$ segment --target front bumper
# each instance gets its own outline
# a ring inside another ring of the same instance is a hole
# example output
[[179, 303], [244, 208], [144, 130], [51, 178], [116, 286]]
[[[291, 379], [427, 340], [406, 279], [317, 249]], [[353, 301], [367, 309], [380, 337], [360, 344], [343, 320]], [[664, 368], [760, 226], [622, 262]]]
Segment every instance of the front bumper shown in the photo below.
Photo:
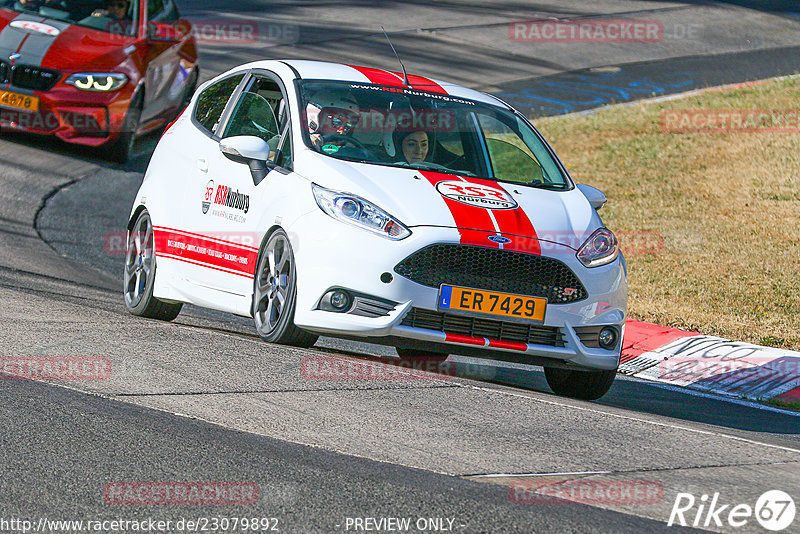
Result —
[[[427, 329], [401, 324], [412, 309], [437, 311], [439, 290], [412, 281], [396, 273], [394, 267], [416, 251], [435, 243], [459, 243], [460, 235], [456, 229], [436, 227], [413, 227], [411, 236], [401, 241], [392, 241], [331, 219], [320, 211], [307, 214], [287, 229], [296, 257], [298, 288], [295, 323], [300, 327], [317, 333], [401, 346], [428, 343], [431, 350], [525, 363], [597, 369], [615, 369], [618, 365], [626, 311], [627, 283], [622, 256], [607, 266], [588, 269], [578, 262], [574, 250], [565, 247], [560, 251], [550, 246], [548, 255], [566, 264], [578, 277], [586, 289], [587, 298], [568, 304], [548, 304], [543, 326], [559, 329], [563, 342], [555, 345], [503, 341], [484, 336]], [[382, 316], [371, 317], [320, 310], [320, 298], [332, 288], [339, 288], [395, 303], [394, 309]], [[582, 342], [576, 329], [594, 325], [614, 325], [619, 334], [615, 350], [589, 347]], [[393, 275], [389, 283], [386, 273]]]
[[20, 94], [34, 96], [39, 99], [39, 110], [35, 112], [26, 111], [0, 106], [0, 127], [9, 130], [44, 135], [53, 135], [66, 142], [90, 146], [99, 146], [112, 141], [119, 137], [122, 130], [134, 88], [130, 83], [118, 91], [107, 93], [81, 91], [68, 85], [61, 84], [46, 92], [32, 91], [10, 87], [5, 90]]

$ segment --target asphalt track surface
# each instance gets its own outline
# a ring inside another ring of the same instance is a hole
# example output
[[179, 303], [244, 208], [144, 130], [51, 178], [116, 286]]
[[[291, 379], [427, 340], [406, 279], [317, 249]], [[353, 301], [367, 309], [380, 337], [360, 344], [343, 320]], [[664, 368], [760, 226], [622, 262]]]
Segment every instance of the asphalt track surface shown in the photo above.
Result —
[[[458, 375], [407, 380], [313, 381], [301, 377], [301, 359], [321, 355], [365, 361], [390, 361], [386, 349], [324, 339], [311, 351], [262, 344], [248, 321], [187, 306], [173, 324], [138, 319], [126, 314], [119, 290], [122, 257], [109, 239], [121, 232], [154, 139], [140, 142], [142, 155], [124, 167], [112, 165], [91, 152], [17, 134], [0, 141], [0, 356], [103, 356], [112, 362], [109, 379], [55, 384], [0, 380], [0, 440], [3, 465], [0, 481], [0, 518], [54, 519], [173, 518], [218, 515], [278, 518], [282, 532], [344, 532], [347, 517], [445, 517], [457, 532], [635, 532], [664, 530], [677, 492], [714, 494], [726, 503], [753, 503], [765, 490], [780, 489], [800, 499], [800, 417], [621, 378], [603, 400], [591, 404], [552, 396], [539, 370], [457, 360]], [[703, 3], [599, 1], [577, 9], [572, 2], [299, 2], [265, 3], [244, 0], [232, 16], [260, 21], [266, 35], [283, 35], [258, 47], [210, 41], [202, 46], [204, 77], [257, 57], [309, 57], [394, 68], [393, 60], [374, 28], [384, 23], [410, 70], [502, 94], [532, 116], [580, 110], [606, 103], [678, 92], [708, 84], [744, 81], [798, 71], [799, 23], [789, 3]], [[508, 22], [549, 17], [599, 17], [662, 19], [666, 38], [650, 46], [516, 43], [508, 40]], [[203, 506], [119, 507], [106, 504], [102, 488], [114, 481], [217, 481], [253, 481], [260, 487], [258, 504], [228, 508]], [[664, 488], [660, 503], [516, 504], [509, 497], [508, 483], [533, 478], [537, 480], [655, 481]], [[181, 2], [185, 14], [201, 19], [227, 16], [228, 2]], [[696, 26], [691, 39], [675, 37], [691, 23]], [[741, 532], [763, 532], [753, 519]]]

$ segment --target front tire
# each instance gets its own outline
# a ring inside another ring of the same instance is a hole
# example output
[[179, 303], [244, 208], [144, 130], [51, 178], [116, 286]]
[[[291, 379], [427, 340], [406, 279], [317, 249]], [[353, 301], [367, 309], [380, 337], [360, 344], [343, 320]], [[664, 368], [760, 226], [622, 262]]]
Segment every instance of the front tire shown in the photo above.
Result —
[[582, 371], [557, 368], [545, 367], [544, 370], [547, 383], [557, 395], [585, 400], [597, 400], [608, 392], [616, 376], [616, 370], [596, 371]]
[[271, 234], [260, 255], [254, 281], [253, 314], [256, 330], [261, 338], [268, 342], [303, 347], [312, 347], [319, 337], [297, 327], [294, 323], [297, 289], [296, 269], [292, 249], [287, 235], [281, 228]]
[[144, 209], [139, 215], [135, 224], [128, 234], [127, 251], [124, 272], [124, 298], [126, 307], [133, 315], [167, 321], [172, 321], [178, 316], [182, 307], [181, 303], [174, 304], [161, 301], [153, 296], [156, 268], [153, 226], [148, 211]]
[[136, 133], [139, 127], [141, 118], [143, 104], [142, 93], [138, 92], [132, 100], [124, 121], [120, 134], [116, 140], [106, 147], [108, 156], [112, 161], [123, 164], [133, 157], [136, 138]]

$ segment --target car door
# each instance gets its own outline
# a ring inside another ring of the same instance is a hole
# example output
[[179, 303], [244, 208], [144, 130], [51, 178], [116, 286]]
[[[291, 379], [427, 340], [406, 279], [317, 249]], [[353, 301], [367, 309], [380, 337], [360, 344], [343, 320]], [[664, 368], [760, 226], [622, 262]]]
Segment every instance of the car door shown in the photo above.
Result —
[[217, 247], [222, 231], [219, 220], [219, 205], [215, 205], [216, 185], [209, 172], [209, 161], [219, 150], [219, 130], [226, 114], [235, 101], [241, 84], [248, 72], [244, 71], [227, 76], [202, 88], [193, 106], [186, 110], [182, 119], [166, 132], [155, 152], [150, 168], [160, 169], [161, 194], [167, 201], [154, 220], [157, 232], [163, 232], [159, 242], [168, 244], [170, 248], [163, 252], [180, 261], [180, 275], [174, 283], [179, 286], [180, 298], [201, 305], [234, 311], [236, 303], [220, 302], [215, 293], [219, 286], [207, 272], [230, 267]]
[[258, 250], [265, 232], [275, 219], [274, 206], [275, 190], [286, 183], [280, 180], [290, 173], [292, 158], [289, 115], [286, 94], [277, 77], [270, 73], [258, 71], [245, 80], [235, 102], [231, 105], [220, 135], [222, 139], [245, 135], [258, 137], [267, 142], [271, 149], [268, 176], [257, 183], [247, 165], [228, 159], [217, 146], [207, 152], [207, 159], [209, 179], [207, 183], [208, 220], [213, 222], [213, 231], [226, 258], [225, 269], [205, 271], [202, 284], [249, 298], [252, 292]]
[[179, 27], [179, 16], [173, 0], [146, 0], [146, 27], [147, 51], [145, 58], [147, 65], [145, 76], [145, 100], [142, 115], [143, 124], [158, 119], [167, 110], [176, 106], [183, 96], [182, 92], [188, 71], [182, 67], [180, 52], [183, 42], [190, 37], [182, 34]]

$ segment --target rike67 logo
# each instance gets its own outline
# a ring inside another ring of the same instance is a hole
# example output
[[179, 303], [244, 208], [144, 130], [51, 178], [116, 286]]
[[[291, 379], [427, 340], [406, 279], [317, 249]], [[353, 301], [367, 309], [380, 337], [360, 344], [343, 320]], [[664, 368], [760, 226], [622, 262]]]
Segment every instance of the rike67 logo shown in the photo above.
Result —
[[678, 493], [671, 512], [667, 525], [691, 526], [704, 528], [713, 527], [727, 529], [727, 527], [739, 528], [747, 525], [750, 520], [755, 519], [761, 527], [770, 531], [777, 532], [782, 531], [791, 526], [794, 521], [796, 513], [796, 506], [792, 497], [782, 490], [770, 490], [760, 495], [753, 506], [746, 503], [734, 504], [722, 502], [719, 492], [712, 495], [704, 494], [698, 499], [690, 493]]

